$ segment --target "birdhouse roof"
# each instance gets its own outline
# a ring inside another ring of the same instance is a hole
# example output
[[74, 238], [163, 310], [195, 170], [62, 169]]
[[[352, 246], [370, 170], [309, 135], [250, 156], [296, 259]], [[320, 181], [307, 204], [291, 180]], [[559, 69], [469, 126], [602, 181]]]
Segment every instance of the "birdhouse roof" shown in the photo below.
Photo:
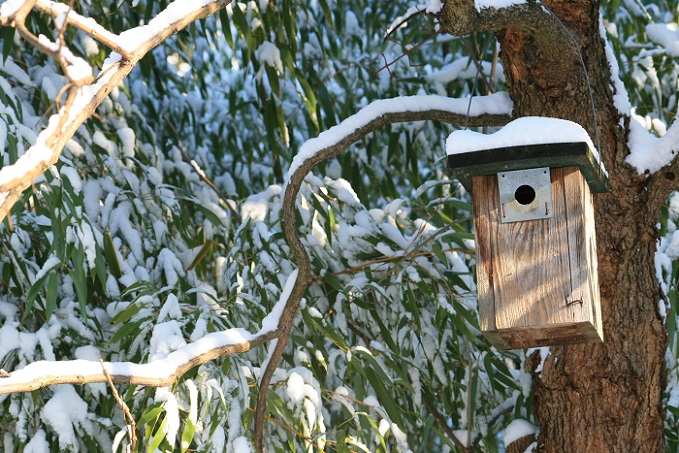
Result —
[[606, 192], [608, 188], [607, 173], [587, 132], [579, 124], [563, 119], [540, 117], [523, 117], [510, 122], [500, 130], [492, 134], [483, 134], [468, 130], [454, 131], [446, 140], [446, 149], [450, 170], [463, 184], [471, 192], [471, 176], [495, 174], [499, 172], [541, 167], [557, 168], [571, 166], [578, 166], [588, 183], [592, 192]]

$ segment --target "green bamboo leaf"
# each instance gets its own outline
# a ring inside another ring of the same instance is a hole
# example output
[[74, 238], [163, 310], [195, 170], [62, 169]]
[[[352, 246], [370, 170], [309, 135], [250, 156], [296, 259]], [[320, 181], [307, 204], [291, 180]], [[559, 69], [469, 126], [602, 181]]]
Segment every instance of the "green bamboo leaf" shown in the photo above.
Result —
[[152, 294], [158, 292], [158, 288], [151, 282], [147, 281], [138, 281], [127, 287], [121, 294], [121, 298], [125, 298], [137, 293], [136, 296], [139, 297], [145, 295]]
[[279, 76], [276, 68], [270, 65], [265, 63], [265, 69], [272, 92], [275, 96], [280, 97], [281, 95], [281, 89], [280, 85]]
[[238, 4], [234, 4], [232, 18], [234, 23], [236, 27], [247, 41], [249, 46], [251, 37], [250, 27], [248, 23], [247, 18], [241, 10]]
[[458, 316], [451, 316], [450, 319], [455, 328], [456, 327], [460, 334], [464, 335], [466, 337], [471, 339], [475, 338], [469, 329], [467, 324], [464, 319]]
[[219, 12], [219, 16], [221, 24], [224, 37], [227, 43], [231, 48], [235, 50], [235, 47], [233, 37], [231, 30], [231, 23], [228, 17], [227, 13], [226, 8], [222, 8]]
[[13, 47], [15, 29], [12, 27], [2, 27], [0, 30], [0, 41], [1, 39], [3, 44], [2, 47], [2, 53], [3, 63], [6, 61]]
[[393, 338], [391, 332], [388, 330], [379, 313], [378, 314], [374, 305], [371, 309], [372, 318], [371, 318], [378, 326], [380, 330], [380, 339], [386, 343], [389, 350], [391, 351], [398, 352], [400, 348], [398, 347], [396, 342]]
[[132, 318], [136, 314], [143, 308], [143, 304], [135, 302], [131, 303], [121, 312], [115, 315], [112, 320], [112, 324], [120, 324], [125, 322]]
[[303, 91], [302, 95], [310, 118], [315, 127], [319, 130], [319, 124], [317, 114], [317, 102], [316, 97], [312, 88], [309, 83], [303, 75], [302, 71], [298, 69], [295, 74], [297, 79], [301, 86]]
[[208, 220], [215, 226], [222, 226], [223, 224], [222, 220], [210, 209], [202, 204], [199, 200], [192, 198], [183, 198], [188, 201], [194, 204], [194, 206], [200, 210], [206, 218]]
[[45, 308], [45, 319], [49, 320], [55, 309], [57, 300], [58, 290], [58, 278], [57, 273], [52, 269], [49, 273], [49, 278], [47, 288]]
[[392, 421], [396, 423], [400, 426], [405, 426], [402, 416], [397, 404], [394, 399], [397, 395], [390, 393], [384, 385], [382, 379], [378, 378], [378, 373], [373, 373], [368, 370], [364, 370], [365, 376], [374, 390], [379, 402], [384, 408]]
[[473, 210], [473, 207], [471, 203], [457, 199], [451, 198], [445, 201], [446, 204], [455, 208], [459, 210], [470, 212], [474, 211]]
[[279, 48], [282, 62], [284, 66], [287, 70], [289, 74], [295, 74], [295, 63], [294, 56], [291, 52], [289, 48], [285, 47], [281, 47], [283, 48]]
[[111, 344], [114, 344], [118, 342], [129, 335], [135, 337], [139, 334], [138, 330], [141, 325], [146, 320], [137, 321], [125, 324], [114, 334], [110, 341]]
[[148, 423], [153, 420], [157, 419], [158, 417], [164, 410], [162, 403], [156, 403], [147, 407], [137, 422], [137, 425], [140, 426]]
[[321, 319], [313, 317], [309, 317], [310, 320], [315, 327], [326, 336], [341, 349], [345, 350], [349, 349], [343, 337], [336, 331], [334, 327], [329, 324], [327, 324]]
[[112, 275], [118, 280], [122, 275], [120, 264], [118, 260], [117, 254], [114, 243], [109, 231], [105, 231], [103, 237], [104, 247], [104, 251], [107, 263]]
[[352, 354], [358, 357], [360, 356], [370, 367], [374, 372], [370, 374], [375, 374], [379, 375], [381, 381], [391, 383], [392, 381], [390, 377], [386, 374], [377, 360], [370, 353], [365, 351], [361, 349], [355, 349], [357, 350], [352, 350]]
[[74, 252], [71, 261], [73, 268], [68, 272], [72, 277], [81, 314], [87, 320], [87, 299], [88, 295], [87, 280], [87, 276], [84, 267], [84, 252], [82, 244], [78, 244], [74, 249]]
[[10, 162], [15, 162], [18, 157], [18, 141], [16, 137], [12, 135], [7, 135], [7, 152], [9, 156]]
[[181, 453], [185, 453], [191, 445], [196, 428], [192, 421], [188, 417], [185, 421], [185, 425], [184, 429], [182, 433], [180, 446], [181, 448]]
[[166, 436], [165, 429], [167, 422], [167, 417], [164, 417], [160, 425], [156, 431], [147, 449], [147, 453], [154, 453]]
[[[408, 312], [412, 314], [416, 325], [417, 325], [418, 329], [421, 329], [422, 325], [418, 306], [416, 301], [418, 300], [413, 291], [411, 285], [406, 285], [406, 291], [403, 300]], [[425, 291], [425, 295], [426, 293], [429, 291]]]
[[285, 30], [287, 39], [285, 43], [281, 43], [289, 47], [292, 54], [297, 54], [297, 48], [296, 25], [295, 19], [293, 14], [297, 7], [290, 0], [284, 0], [282, 9], [281, 7], [283, 21], [283, 25]]
[[344, 430], [340, 429], [339, 428], [336, 432], [336, 443], [337, 453], [350, 453], [350, 451], [346, 443], [346, 434]]
[[96, 248], [95, 263], [95, 267], [94, 272], [100, 283], [102, 287], [106, 287], [107, 281], [106, 263], [105, 254], [101, 248], [98, 245]]
[[327, 21], [331, 29], [335, 28], [333, 21], [333, 16], [332, 11], [329, 6], [327, 1], [325, 0], [319, 0], [319, 3], [323, 11], [325, 20]]
[[30, 288], [26, 299], [24, 313], [22, 319], [23, 321], [27, 315], [32, 314], [32, 311], [35, 300], [44, 286], [50, 276], [50, 271], [55, 267], [59, 265], [57, 264], [33, 283]]
[[441, 246], [438, 242], [434, 242], [432, 245], [432, 249], [435, 255], [439, 260], [441, 263], [446, 264], [447, 260], [442, 250]]
[[343, 291], [344, 287], [332, 272], [326, 272], [323, 277], [324, 281], [329, 284], [332, 288], [339, 292]]

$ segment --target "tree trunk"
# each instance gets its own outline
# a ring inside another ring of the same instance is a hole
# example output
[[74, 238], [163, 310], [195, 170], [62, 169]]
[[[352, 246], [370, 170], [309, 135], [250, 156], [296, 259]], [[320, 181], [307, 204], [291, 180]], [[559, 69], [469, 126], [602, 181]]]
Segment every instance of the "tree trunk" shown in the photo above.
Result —
[[[548, 0], [544, 2], [570, 31], [577, 42], [588, 72], [596, 114], [602, 159], [609, 173], [610, 193], [595, 195], [599, 277], [605, 342], [600, 344], [553, 347], [541, 372], [533, 378], [533, 407], [540, 429], [538, 450], [542, 452], [664, 452], [662, 395], [666, 385], [665, 351], [667, 347], [666, 329], [658, 308], [663, 296], [655, 275], [654, 257], [658, 235], [656, 226], [661, 201], [647, 187], [647, 180], [623, 161], [628, 153], [627, 140], [629, 119], [622, 116], [614, 105], [611, 74], [599, 26], [599, 4], [591, 0]], [[511, 28], [493, 28], [501, 44], [501, 56], [511, 97], [515, 101], [515, 117], [534, 115], [564, 118], [577, 122], [587, 129], [596, 146], [598, 140], [593, 118], [587, 80], [575, 44], [555, 37], [554, 30], [528, 30], [526, 26]], [[455, 6], [448, 5], [441, 20], [444, 24], [461, 20], [454, 14], [468, 7], [463, 0], [450, 0]], [[540, 358], [535, 354], [526, 363], [532, 371]]]
[[[541, 372], [533, 379], [533, 407], [540, 427], [539, 452], [603, 452], [664, 451], [662, 394], [666, 384], [665, 352], [667, 347], [666, 330], [657, 308], [663, 296], [655, 276], [654, 257], [658, 235], [656, 228], [659, 207], [649, 203], [644, 179], [623, 161], [628, 152], [626, 127], [620, 127], [620, 114], [614, 106], [610, 71], [599, 29], [597, 2], [582, 1], [545, 2], [571, 31], [580, 44], [582, 56], [587, 67], [597, 115], [601, 154], [610, 177], [610, 193], [595, 196], [598, 263], [605, 342], [601, 344], [554, 347]], [[498, 33], [502, 51], [501, 55], [517, 116], [537, 115], [559, 117], [578, 122], [589, 131], [593, 141], [597, 143], [587, 83], [578, 55], [564, 43], [549, 52], [535, 39], [512, 29]], [[535, 370], [535, 356], [527, 365]], [[572, 57], [564, 57], [567, 52], [575, 53]]]

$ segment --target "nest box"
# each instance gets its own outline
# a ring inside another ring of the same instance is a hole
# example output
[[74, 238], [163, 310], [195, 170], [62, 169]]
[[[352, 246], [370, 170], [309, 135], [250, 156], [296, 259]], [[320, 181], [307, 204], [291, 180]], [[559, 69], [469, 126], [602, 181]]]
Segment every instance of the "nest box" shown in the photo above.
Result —
[[448, 139], [446, 147], [451, 171], [472, 195], [475, 225], [478, 304], [481, 330], [493, 345], [503, 349], [602, 341], [603, 335], [598, 280], [595, 229], [592, 193], [607, 191], [607, 177], [589, 137], [582, 127], [569, 121], [549, 118], [519, 118], [491, 136], [468, 131], [455, 131]]

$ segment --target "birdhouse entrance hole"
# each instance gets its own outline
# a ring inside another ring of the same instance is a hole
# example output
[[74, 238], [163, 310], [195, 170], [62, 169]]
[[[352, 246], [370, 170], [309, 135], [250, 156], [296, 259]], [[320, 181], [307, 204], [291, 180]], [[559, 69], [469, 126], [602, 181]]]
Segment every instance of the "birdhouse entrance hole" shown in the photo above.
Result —
[[519, 204], [524, 205], [528, 205], [534, 201], [536, 197], [536, 193], [534, 189], [528, 185], [521, 185], [516, 189], [515, 194], [515, 198]]
[[501, 219], [503, 223], [550, 218], [553, 216], [552, 209], [552, 196], [550, 172], [548, 167], [501, 172], [497, 176], [502, 214]]

